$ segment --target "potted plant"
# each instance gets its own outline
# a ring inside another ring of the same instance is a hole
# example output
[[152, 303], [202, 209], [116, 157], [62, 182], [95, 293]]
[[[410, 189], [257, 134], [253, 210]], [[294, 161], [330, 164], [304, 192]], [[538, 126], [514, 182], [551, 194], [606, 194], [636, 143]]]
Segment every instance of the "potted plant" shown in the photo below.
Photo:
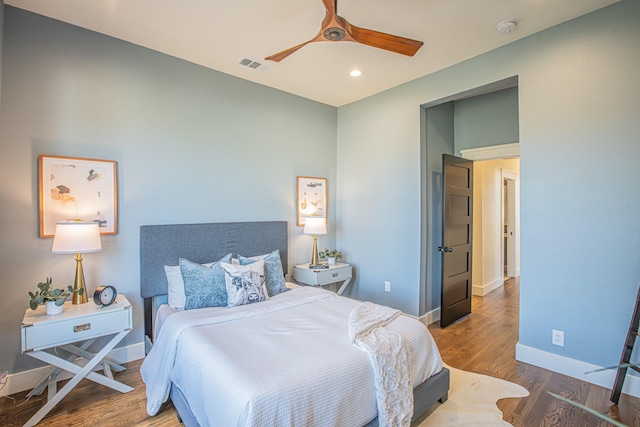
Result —
[[[74, 291], [70, 284], [66, 289], [54, 288], [51, 286], [52, 282], [52, 278], [46, 278], [45, 282], [37, 283], [38, 291], [34, 292], [28, 292], [31, 299], [29, 305], [32, 310], [36, 310], [39, 305], [46, 304], [47, 314], [57, 314], [62, 312], [64, 308], [64, 303], [67, 297], [69, 297]], [[79, 292], [82, 293], [83, 289], [80, 289]]]
[[327, 261], [329, 265], [334, 265], [337, 259], [338, 259], [342, 258], [342, 254], [339, 250], [333, 249], [330, 250], [326, 248], [317, 255], [321, 258], [327, 258]]

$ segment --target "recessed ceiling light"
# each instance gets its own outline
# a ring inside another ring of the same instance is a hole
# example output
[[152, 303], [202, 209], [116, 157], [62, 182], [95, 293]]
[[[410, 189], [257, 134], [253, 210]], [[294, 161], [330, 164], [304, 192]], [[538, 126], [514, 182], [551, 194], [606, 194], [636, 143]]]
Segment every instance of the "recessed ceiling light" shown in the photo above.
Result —
[[362, 75], [363, 74], [361, 70], [355, 69], [350, 72], [350, 76], [354, 77], [358, 77]]

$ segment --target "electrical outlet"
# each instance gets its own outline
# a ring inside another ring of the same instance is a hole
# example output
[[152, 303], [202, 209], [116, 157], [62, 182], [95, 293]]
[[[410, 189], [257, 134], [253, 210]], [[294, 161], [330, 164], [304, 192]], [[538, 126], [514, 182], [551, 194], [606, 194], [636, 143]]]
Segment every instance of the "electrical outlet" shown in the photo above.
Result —
[[389, 281], [385, 281], [384, 284], [385, 288], [385, 292], [391, 292], [391, 282]]
[[552, 344], [555, 345], [559, 346], [564, 347], [564, 332], [562, 331], [556, 330], [552, 330]]

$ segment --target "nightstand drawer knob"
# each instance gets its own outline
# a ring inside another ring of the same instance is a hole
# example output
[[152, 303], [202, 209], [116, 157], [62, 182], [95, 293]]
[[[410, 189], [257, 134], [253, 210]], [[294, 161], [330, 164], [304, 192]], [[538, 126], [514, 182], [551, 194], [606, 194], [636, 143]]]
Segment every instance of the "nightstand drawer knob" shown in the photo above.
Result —
[[87, 323], [75, 326], [74, 327], [74, 333], [86, 331], [91, 329], [91, 323]]

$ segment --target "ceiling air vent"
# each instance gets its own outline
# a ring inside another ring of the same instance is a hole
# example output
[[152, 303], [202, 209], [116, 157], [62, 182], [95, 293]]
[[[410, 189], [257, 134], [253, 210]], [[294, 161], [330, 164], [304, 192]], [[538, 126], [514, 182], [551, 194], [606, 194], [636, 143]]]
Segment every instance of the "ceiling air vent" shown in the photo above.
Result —
[[253, 60], [245, 57], [238, 62], [240, 65], [253, 69], [263, 72], [268, 72], [271, 68], [271, 66]]

